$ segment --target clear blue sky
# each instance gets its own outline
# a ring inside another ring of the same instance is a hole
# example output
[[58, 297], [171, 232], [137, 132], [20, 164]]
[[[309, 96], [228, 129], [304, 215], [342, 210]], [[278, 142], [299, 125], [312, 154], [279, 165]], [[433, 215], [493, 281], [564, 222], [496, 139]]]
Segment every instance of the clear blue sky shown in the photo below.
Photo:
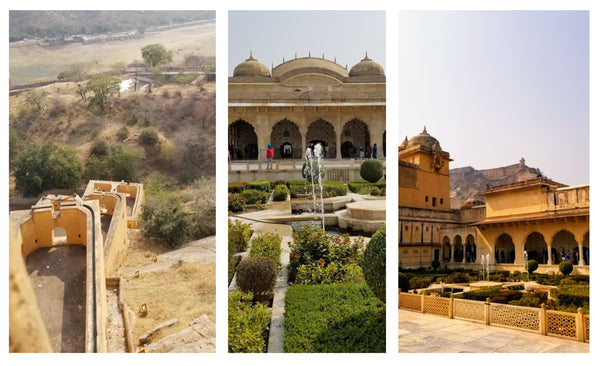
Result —
[[399, 15], [399, 136], [401, 140], [419, 134], [425, 124], [429, 133], [438, 139], [443, 149], [449, 152], [453, 160], [451, 167], [472, 166], [478, 170], [514, 164], [523, 156], [528, 166], [540, 168], [548, 177], [568, 185], [589, 184], [589, 12], [582, 11], [401, 11]]
[[350, 68], [362, 60], [367, 52], [370, 58], [385, 68], [385, 50], [386, 20], [385, 11], [228, 11], [228, 75], [232, 76], [235, 67], [249, 57], [251, 50], [254, 57], [270, 69], [273, 62], [274, 67], [282, 63], [282, 59], [291, 60], [297, 52], [297, 57], [307, 57], [310, 51], [312, 57], [321, 57], [325, 53], [325, 58], [332, 61], [336, 58], [338, 64]]

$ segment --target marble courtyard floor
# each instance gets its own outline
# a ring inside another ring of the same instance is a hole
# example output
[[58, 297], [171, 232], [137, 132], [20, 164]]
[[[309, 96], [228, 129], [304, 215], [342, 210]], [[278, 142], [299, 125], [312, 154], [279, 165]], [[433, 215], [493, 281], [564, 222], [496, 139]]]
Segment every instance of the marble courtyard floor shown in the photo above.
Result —
[[405, 353], [558, 353], [589, 353], [589, 343], [581, 342], [523, 331], [446, 318], [438, 316], [403, 310], [398, 310], [398, 353]]

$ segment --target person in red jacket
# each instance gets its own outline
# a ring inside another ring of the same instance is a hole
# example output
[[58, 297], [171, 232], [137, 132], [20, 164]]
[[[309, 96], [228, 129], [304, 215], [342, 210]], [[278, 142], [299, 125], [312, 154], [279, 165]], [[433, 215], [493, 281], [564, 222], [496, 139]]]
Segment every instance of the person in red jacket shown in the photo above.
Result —
[[272, 165], [274, 156], [274, 150], [271, 144], [269, 142], [268, 145], [266, 154], [267, 164], [267, 169], [272, 169]]

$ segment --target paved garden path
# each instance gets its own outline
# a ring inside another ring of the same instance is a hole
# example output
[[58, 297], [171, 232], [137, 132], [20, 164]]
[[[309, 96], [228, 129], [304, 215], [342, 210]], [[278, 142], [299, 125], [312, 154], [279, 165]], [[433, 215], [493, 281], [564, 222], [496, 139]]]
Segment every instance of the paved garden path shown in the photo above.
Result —
[[398, 309], [398, 352], [403, 353], [578, 353], [589, 352], [589, 343], [586, 343], [528, 332], [470, 322]]

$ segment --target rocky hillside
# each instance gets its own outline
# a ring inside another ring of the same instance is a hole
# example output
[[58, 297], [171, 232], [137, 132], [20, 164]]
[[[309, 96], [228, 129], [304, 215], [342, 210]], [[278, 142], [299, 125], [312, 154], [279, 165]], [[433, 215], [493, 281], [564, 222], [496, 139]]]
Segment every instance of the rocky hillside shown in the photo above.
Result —
[[[145, 90], [121, 92], [104, 111], [92, 107], [78, 96], [76, 82], [54, 84], [43, 88], [10, 96], [9, 101], [10, 161], [12, 178], [13, 163], [28, 147], [50, 142], [73, 147], [85, 169], [82, 184], [86, 184], [88, 179], [106, 179], [111, 177], [91, 170], [90, 150], [100, 141], [105, 142], [107, 146], [118, 145], [128, 146], [141, 152], [141, 159], [137, 162], [134, 177], [138, 181], [157, 171], [172, 177], [183, 183], [202, 177], [213, 177], [215, 170], [215, 82], [185, 83], [166, 83], [156, 87], [149, 93]], [[34, 91], [38, 97], [37, 103], [31, 101]], [[13, 182], [11, 178], [10, 192], [15, 195]]]
[[451, 208], [456, 209], [460, 208], [464, 201], [471, 198], [477, 198], [485, 201], [485, 198], [481, 196], [486, 191], [487, 187], [513, 183], [538, 177], [543, 173], [537, 168], [528, 167], [523, 160], [521, 163], [492, 169], [478, 170], [470, 166], [450, 170], [450, 188]]

